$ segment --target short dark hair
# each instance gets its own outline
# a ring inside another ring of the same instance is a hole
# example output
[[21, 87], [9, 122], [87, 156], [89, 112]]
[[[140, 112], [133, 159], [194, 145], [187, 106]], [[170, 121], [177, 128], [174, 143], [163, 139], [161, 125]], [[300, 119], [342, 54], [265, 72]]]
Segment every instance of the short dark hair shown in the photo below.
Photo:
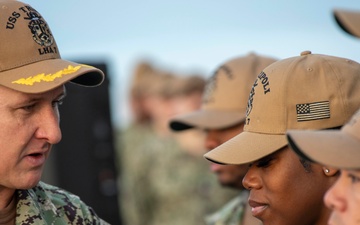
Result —
[[299, 160], [302, 165], [307, 173], [311, 173], [312, 171], [311, 162], [303, 158], [300, 158]]
[[[311, 173], [312, 172], [312, 168], [311, 166], [312, 162], [309, 160], [304, 157], [306, 156], [302, 157], [300, 156], [299, 160], [302, 165], [307, 173]], [[341, 128], [341, 126], [337, 126], [337, 127], [326, 128], [325, 130], [340, 130]], [[301, 152], [297, 152], [298, 154]]]

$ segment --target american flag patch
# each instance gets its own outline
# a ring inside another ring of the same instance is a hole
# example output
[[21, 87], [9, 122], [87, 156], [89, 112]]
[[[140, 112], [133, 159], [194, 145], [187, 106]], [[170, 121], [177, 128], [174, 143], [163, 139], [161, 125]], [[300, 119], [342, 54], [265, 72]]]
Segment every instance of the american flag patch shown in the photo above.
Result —
[[330, 118], [330, 110], [329, 101], [322, 101], [324, 102], [319, 102], [302, 104], [298, 104], [296, 105], [297, 117], [297, 121], [299, 122], [315, 120], [326, 119]]

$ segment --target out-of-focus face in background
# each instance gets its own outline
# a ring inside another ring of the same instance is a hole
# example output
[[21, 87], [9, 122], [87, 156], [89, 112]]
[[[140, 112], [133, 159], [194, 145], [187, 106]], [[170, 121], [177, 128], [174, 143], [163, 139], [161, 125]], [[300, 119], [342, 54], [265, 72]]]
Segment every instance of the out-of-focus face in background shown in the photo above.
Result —
[[329, 220], [329, 225], [355, 225], [360, 224], [360, 170], [341, 170], [341, 174], [339, 178], [336, 182], [327, 192], [324, 199], [327, 206], [333, 210]]
[[[236, 188], [239, 189], [244, 189], [242, 184], [242, 180], [247, 170], [248, 166], [247, 164], [241, 165], [223, 165], [211, 162], [211, 171], [217, 175], [219, 183], [223, 186]], [[242, 123], [228, 128], [222, 129], [209, 129], [205, 130], [205, 148], [209, 151], [220, 145], [243, 131], [244, 124]]]

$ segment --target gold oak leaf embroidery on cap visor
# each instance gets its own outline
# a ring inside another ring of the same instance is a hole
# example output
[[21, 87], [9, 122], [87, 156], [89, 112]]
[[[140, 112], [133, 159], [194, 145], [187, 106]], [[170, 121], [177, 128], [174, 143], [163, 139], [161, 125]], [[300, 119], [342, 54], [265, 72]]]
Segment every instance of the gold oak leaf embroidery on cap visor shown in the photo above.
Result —
[[50, 82], [55, 80], [55, 79], [63, 77], [63, 75], [67, 75], [76, 72], [83, 67], [91, 67], [87, 65], [80, 65], [75, 67], [70, 65], [68, 67], [53, 74], [49, 74], [45, 75], [45, 73], [40, 74], [26, 78], [22, 78], [11, 82], [13, 83], [23, 85], [33, 85], [34, 83], [45, 82]]

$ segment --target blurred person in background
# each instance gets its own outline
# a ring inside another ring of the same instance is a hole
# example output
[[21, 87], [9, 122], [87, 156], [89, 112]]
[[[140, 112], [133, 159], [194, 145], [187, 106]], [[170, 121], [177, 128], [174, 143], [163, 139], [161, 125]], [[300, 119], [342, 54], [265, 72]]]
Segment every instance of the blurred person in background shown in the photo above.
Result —
[[[204, 77], [188, 75], [180, 75], [146, 65], [143, 76], [144, 82], [141, 89], [143, 93], [141, 102], [142, 114], [145, 122], [135, 122], [127, 128], [119, 133], [118, 154], [120, 200], [121, 213], [125, 224], [140, 225], [165, 225], [202, 224], [204, 216], [234, 196], [233, 192], [220, 192], [220, 187], [210, 174], [204, 176], [207, 171], [207, 164], [199, 154], [191, 150], [197, 145], [195, 137], [202, 137], [198, 134], [192, 139], [188, 137], [184, 139], [194, 144], [183, 143], [184, 137], [175, 137], [168, 126], [169, 119], [179, 112], [191, 111], [199, 107], [201, 96], [205, 84]], [[189, 88], [188, 82], [192, 82], [193, 87]]]
[[[203, 97], [203, 101], [200, 109], [187, 113], [179, 114], [170, 120], [170, 126], [173, 131], [182, 131], [177, 133], [182, 133], [191, 130], [203, 130], [206, 136], [201, 149], [203, 151], [204, 147], [208, 150], [213, 149], [243, 131], [245, 116], [248, 97], [252, 86], [257, 76], [263, 68], [276, 61], [275, 59], [259, 55], [250, 52], [248, 55], [233, 58], [227, 61], [216, 69], [214, 73], [208, 80]], [[206, 224], [211, 225], [241, 225], [260, 224], [260, 221], [251, 216], [250, 209], [247, 205], [247, 200], [249, 193], [242, 185], [242, 180], [247, 170], [248, 165], [222, 165], [211, 163], [211, 171], [217, 175], [218, 181], [222, 186], [234, 189], [239, 190], [239, 194], [234, 199], [230, 201], [217, 212], [206, 217]]]
[[153, 84], [152, 80], [156, 73], [155, 68], [151, 64], [151, 62], [145, 61], [140, 61], [137, 65], [134, 71], [132, 80], [130, 84], [129, 103], [132, 118], [131, 125], [132, 126], [140, 125], [149, 123], [150, 116], [146, 109], [145, 104], [145, 100], [147, 96], [151, 86]]
[[[174, 109], [173, 114], [169, 117], [171, 118], [175, 115], [186, 113], [193, 111], [198, 109], [201, 104], [202, 98], [202, 94], [204, 90], [205, 84], [205, 80], [203, 76], [198, 75], [194, 74], [195, 75], [189, 74], [191, 75], [183, 75], [177, 83], [177, 87], [176, 89], [178, 93], [176, 93], [174, 99], [173, 103]], [[172, 133], [172, 134], [179, 144], [181, 148], [188, 152], [202, 158], [204, 150], [203, 142], [204, 140], [204, 134], [202, 131], [194, 129], [190, 129], [183, 132]], [[169, 129], [168, 124], [166, 124], [168, 130]]]

